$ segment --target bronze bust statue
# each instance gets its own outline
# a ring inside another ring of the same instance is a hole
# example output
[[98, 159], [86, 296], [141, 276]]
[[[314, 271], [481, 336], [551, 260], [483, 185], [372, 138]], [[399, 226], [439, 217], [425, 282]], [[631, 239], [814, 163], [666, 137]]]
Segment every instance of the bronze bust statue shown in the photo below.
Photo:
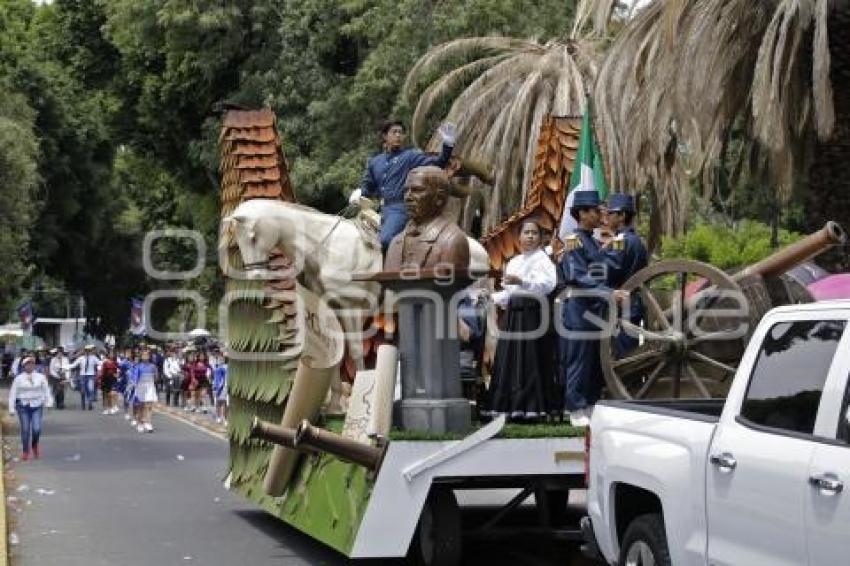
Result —
[[470, 259], [469, 243], [465, 234], [444, 212], [449, 196], [449, 180], [444, 170], [435, 166], [426, 166], [413, 169], [408, 175], [405, 185], [405, 205], [409, 220], [403, 232], [394, 237], [388, 249], [384, 267], [384, 271], [398, 271], [416, 269], [450, 268], [456, 270], [464, 270], [468, 268]]

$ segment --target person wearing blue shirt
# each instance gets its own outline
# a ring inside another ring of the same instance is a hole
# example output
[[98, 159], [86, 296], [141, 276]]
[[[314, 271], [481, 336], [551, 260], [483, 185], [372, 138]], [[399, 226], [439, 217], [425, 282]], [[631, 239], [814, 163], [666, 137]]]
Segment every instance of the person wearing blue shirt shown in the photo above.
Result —
[[215, 399], [216, 415], [216, 422], [222, 424], [227, 424], [227, 412], [229, 399], [227, 387], [227, 373], [228, 369], [227, 360], [226, 355], [224, 360], [213, 369], [213, 391]]
[[[622, 287], [624, 283], [636, 273], [648, 265], [648, 252], [643, 242], [632, 225], [635, 212], [634, 200], [632, 196], [620, 193], [612, 195], [608, 209], [609, 217], [609, 227], [616, 233], [615, 244], [608, 254], [620, 254], [620, 264], [621, 268], [614, 277], [613, 283], [615, 287]], [[640, 295], [636, 293], [631, 298], [629, 306], [629, 312], [623, 317], [638, 327], [644, 318], [644, 307]], [[638, 339], [622, 330], [618, 333], [615, 341], [616, 355], [622, 357], [638, 345]]]
[[606, 321], [608, 298], [613, 297], [618, 304], [624, 297], [624, 291], [614, 290], [612, 282], [621, 269], [620, 256], [610, 254], [593, 238], [593, 230], [599, 227], [601, 218], [597, 191], [582, 191], [576, 193], [570, 213], [578, 223], [578, 229], [566, 239], [566, 249], [559, 266], [563, 281], [567, 286], [567, 295], [562, 313], [564, 326], [569, 335], [562, 337], [563, 364], [565, 391], [565, 409], [569, 412], [571, 423], [575, 426], [585, 426], [589, 425], [590, 409], [600, 397], [604, 381], [600, 361], [600, 342], [606, 330], [597, 320]]
[[439, 130], [443, 142], [441, 154], [437, 155], [428, 155], [418, 149], [404, 146], [405, 138], [405, 128], [402, 122], [395, 120], [385, 122], [381, 130], [384, 151], [369, 159], [359, 188], [352, 192], [349, 201], [356, 204], [361, 197], [382, 200], [380, 240], [383, 251], [385, 252], [393, 238], [403, 230], [407, 222], [407, 215], [404, 204], [405, 182], [409, 172], [417, 167], [434, 165], [443, 168], [449, 163], [456, 140], [456, 130], [454, 124], [444, 123]]

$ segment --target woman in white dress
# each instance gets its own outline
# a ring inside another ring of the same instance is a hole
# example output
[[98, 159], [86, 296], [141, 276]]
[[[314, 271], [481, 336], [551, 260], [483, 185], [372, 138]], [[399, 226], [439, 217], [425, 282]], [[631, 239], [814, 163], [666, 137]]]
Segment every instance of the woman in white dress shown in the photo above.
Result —
[[152, 419], [153, 404], [158, 400], [156, 385], [158, 374], [158, 370], [156, 365], [150, 361], [150, 350], [145, 346], [141, 351], [141, 359], [134, 369], [135, 375], [135, 395], [137, 399], [141, 404], [141, 408], [139, 412], [139, 421], [137, 425], [138, 432], [153, 432]]
[[555, 372], [554, 363], [554, 344], [550, 331], [551, 312], [549, 308], [549, 295], [555, 288], [557, 277], [554, 263], [541, 248], [542, 232], [540, 224], [535, 219], [526, 219], [521, 226], [520, 239], [521, 254], [511, 259], [506, 267], [503, 279], [503, 290], [493, 294], [494, 302], [506, 312], [500, 330], [515, 335], [501, 337], [497, 346], [493, 367], [493, 374], [484, 404], [483, 416], [507, 415], [509, 419], [520, 421], [536, 421], [546, 417], [549, 412], [555, 410], [553, 388]]

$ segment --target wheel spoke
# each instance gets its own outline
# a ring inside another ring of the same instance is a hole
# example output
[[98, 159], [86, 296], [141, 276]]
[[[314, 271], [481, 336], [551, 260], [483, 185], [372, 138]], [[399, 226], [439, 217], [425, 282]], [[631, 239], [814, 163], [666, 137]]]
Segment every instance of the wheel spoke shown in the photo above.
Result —
[[628, 357], [619, 359], [612, 362], [612, 367], [616, 370], [625, 366], [636, 364], [638, 366], [632, 369], [636, 369], [645, 366], [659, 357], [663, 353], [657, 350], [651, 350], [643, 352]]
[[621, 327], [626, 330], [628, 335], [635, 338], [642, 336], [648, 340], [658, 342], [674, 342], [676, 338], [660, 333], [651, 331], [641, 327], [627, 320], [623, 319], [620, 322]]
[[730, 331], [726, 330], [710, 332], [694, 335], [688, 342], [688, 346], [692, 346], [700, 344], [704, 342], [727, 340], [729, 335]]
[[679, 330], [684, 333], [686, 328], [685, 315], [685, 300], [686, 296], [687, 274], [686, 272], [681, 272], [678, 274], [679, 284], [679, 322]]
[[666, 366], [668, 362], [667, 358], [662, 358], [647, 380], [642, 386], [640, 390], [633, 396], [638, 399], [643, 398], [659, 377], [661, 372]]
[[705, 398], [712, 398], [710, 393], [705, 385], [704, 381], [700, 378], [695, 370], [689, 362], [685, 362], [685, 367], [688, 374], [691, 380], [700, 392]]
[[724, 363], [709, 357], [695, 350], [690, 350], [688, 353], [691, 358], [722, 370], [728, 373], [735, 373], [738, 369]]
[[675, 363], [675, 367], [673, 372], [673, 376], [672, 387], [673, 385], [672, 396], [674, 398], [679, 398], [681, 393], [682, 367], [682, 361], [678, 359]]
[[641, 285], [639, 288], [640, 295], [655, 319], [659, 321], [665, 330], [670, 329], [671, 325], [659, 303], [654, 295], [645, 285]]

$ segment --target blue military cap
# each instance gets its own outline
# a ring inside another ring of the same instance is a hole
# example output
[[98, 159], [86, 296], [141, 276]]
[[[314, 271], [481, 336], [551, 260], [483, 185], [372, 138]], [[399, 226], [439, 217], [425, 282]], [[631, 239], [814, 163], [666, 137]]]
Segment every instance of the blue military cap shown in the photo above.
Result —
[[609, 212], [629, 212], [634, 213], [634, 198], [630, 195], [620, 193], [616, 193], [611, 195], [608, 207]]
[[593, 190], [576, 190], [575, 193], [572, 204], [572, 208], [585, 207], [600, 207], [600, 200], [597, 191]]

